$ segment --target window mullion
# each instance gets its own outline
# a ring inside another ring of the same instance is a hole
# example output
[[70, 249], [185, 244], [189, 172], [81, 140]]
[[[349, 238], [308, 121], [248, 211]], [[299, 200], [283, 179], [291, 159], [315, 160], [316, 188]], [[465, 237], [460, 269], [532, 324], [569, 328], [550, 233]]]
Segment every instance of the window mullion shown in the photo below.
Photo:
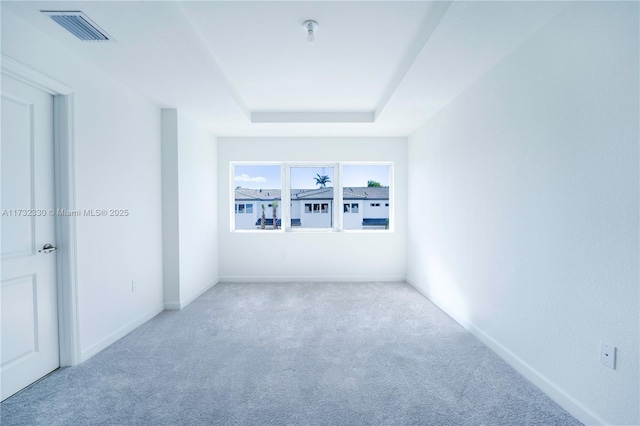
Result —
[[291, 230], [291, 193], [290, 170], [290, 165], [287, 163], [283, 163], [281, 169], [282, 183], [281, 204], [282, 202], [281, 215], [282, 229], [286, 232]]
[[335, 166], [335, 179], [336, 181], [334, 185], [334, 201], [333, 199], [334, 207], [333, 211], [334, 217], [334, 230], [341, 231], [343, 230], [343, 214], [342, 210], [343, 202], [342, 177], [342, 163], [336, 163]]

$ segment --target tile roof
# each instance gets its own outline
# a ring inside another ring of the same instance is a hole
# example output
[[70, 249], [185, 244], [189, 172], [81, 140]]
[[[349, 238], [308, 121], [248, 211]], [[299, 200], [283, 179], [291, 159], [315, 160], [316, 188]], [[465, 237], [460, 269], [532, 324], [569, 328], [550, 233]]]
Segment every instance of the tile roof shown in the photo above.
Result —
[[[356, 200], [360, 199], [367, 200], [389, 200], [389, 187], [345, 187], [343, 190], [343, 200]], [[258, 201], [281, 200], [281, 189], [264, 189], [260, 190], [252, 189], [240, 188], [235, 190], [235, 200], [254, 200]], [[325, 200], [333, 198], [333, 187], [325, 187], [327, 188], [307, 189], [291, 189], [291, 200]]]
[[265, 200], [263, 201], [272, 200], [281, 200], [281, 189], [267, 189], [261, 190], [241, 188], [235, 190], [235, 200], [259, 200], [257, 201]]
[[389, 187], [344, 187], [343, 190], [343, 200], [368, 199], [372, 199], [389, 200]]

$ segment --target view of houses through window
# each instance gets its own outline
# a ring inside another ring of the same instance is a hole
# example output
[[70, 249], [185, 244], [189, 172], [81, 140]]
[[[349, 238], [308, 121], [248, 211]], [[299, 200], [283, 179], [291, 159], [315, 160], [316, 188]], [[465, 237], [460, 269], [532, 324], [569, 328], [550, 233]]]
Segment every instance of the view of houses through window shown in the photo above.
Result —
[[391, 165], [369, 165], [349, 164], [342, 167], [343, 206], [350, 207], [350, 212], [343, 215], [343, 229], [389, 229], [389, 198]]
[[[234, 201], [233, 230], [267, 230], [284, 229], [308, 229], [361, 230], [390, 229], [390, 192], [392, 168], [391, 163], [381, 164], [352, 163], [319, 165], [232, 163], [231, 168], [233, 180]], [[289, 206], [283, 206], [283, 192], [288, 195], [286, 201]], [[333, 189], [340, 188], [339, 192]]]
[[333, 204], [334, 167], [290, 167], [291, 226], [298, 228], [333, 228], [334, 224]]
[[271, 230], [281, 228], [281, 189], [282, 185], [281, 178], [281, 165], [266, 164], [262, 165], [236, 165], [233, 170], [235, 193], [235, 212], [234, 216], [235, 224], [235, 229], [258, 229]]

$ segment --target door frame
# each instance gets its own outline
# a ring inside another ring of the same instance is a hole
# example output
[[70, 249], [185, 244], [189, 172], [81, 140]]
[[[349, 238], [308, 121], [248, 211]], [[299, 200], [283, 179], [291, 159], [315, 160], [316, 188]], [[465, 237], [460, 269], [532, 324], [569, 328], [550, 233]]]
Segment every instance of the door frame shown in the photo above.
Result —
[[[74, 92], [72, 88], [5, 55], [0, 56], [0, 73], [8, 76], [52, 95], [53, 99], [54, 187], [55, 206], [56, 210], [76, 211], [76, 168], [74, 130]], [[81, 357], [78, 321], [78, 309], [76, 217], [56, 215], [55, 220], [56, 243], [57, 247], [57, 296], [60, 366], [75, 366], [81, 362]]]

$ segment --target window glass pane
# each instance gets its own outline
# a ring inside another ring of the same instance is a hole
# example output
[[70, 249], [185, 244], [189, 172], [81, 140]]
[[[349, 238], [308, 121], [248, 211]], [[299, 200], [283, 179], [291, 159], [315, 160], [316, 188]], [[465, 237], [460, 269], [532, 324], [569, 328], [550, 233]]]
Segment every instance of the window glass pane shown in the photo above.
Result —
[[[235, 212], [235, 229], [272, 230], [281, 227], [281, 210], [279, 205], [281, 201], [281, 166], [277, 165], [235, 164], [233, 168], [233, 190], [235, 194], [235, 201], [237, 206]], [[276, 217], [274, 228], [274, 214]]]
[[331, 228], [334, 226], [333, 219], [333, 200], [334, 196], [333, 191], [334, 171], [334, 167], [291, 167], [290, 181], [291, 183], [291, 216], [292, 226], [298, 226], [302, 228]]
[[[351, 205], [351, 214], [343, 214], [343, 223], [344, 229], [389, 229], [389, 192], [391, 165], [365, 165], [351, 164], [342, 166], [342, 182], [343, 202], [345, 206]], [[349, 211], [343, 208], [343, 212]]]

